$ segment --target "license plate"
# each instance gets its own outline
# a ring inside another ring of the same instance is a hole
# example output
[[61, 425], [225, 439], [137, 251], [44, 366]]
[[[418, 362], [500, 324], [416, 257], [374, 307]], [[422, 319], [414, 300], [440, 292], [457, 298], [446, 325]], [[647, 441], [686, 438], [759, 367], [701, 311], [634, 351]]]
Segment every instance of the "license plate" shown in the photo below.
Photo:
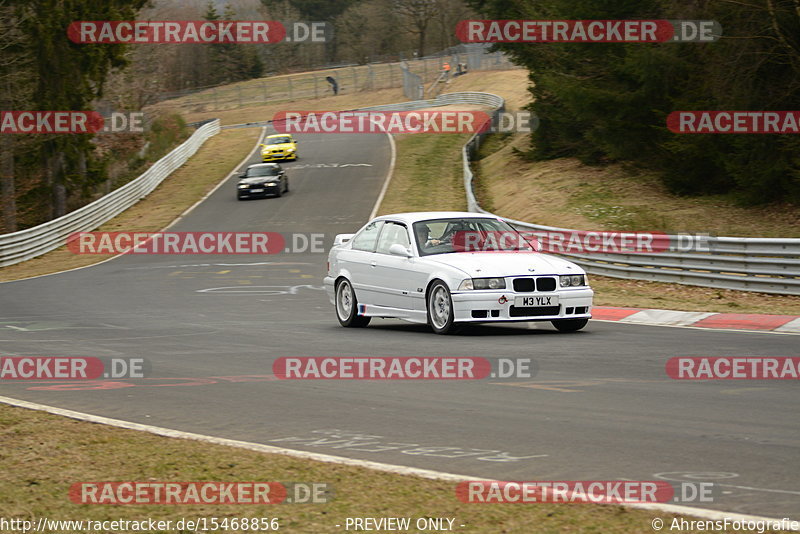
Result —
[[521, 296], [515, 297], [514, 303], [515, 307], [532, 307], [555, 306], [559, 305], [558, 296], [554, 295], [547, 296]]
[[260, 193], [265, 191], [265, 189], [261, 188], [263, 189], [250, 189], [249, 192], [254, 193]]

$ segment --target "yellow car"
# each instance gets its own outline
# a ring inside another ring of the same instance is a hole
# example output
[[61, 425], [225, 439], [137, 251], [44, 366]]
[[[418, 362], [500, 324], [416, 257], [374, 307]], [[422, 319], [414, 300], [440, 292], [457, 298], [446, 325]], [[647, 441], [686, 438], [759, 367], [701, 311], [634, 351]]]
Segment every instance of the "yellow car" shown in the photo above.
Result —
[[265, 143], [261, 144], [261, 156], [263, 162], [269, 162], [279, 160], [297, 160], [297, 143], [290, 134], [277, 134], [268, 136]]

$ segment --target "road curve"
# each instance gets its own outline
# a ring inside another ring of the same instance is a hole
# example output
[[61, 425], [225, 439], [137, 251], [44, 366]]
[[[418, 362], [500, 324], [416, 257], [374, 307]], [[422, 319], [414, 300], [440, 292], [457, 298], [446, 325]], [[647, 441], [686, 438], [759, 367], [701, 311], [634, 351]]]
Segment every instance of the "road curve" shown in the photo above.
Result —
[[[682, 382], [669, 379], [664, 371], [665, 360], [675, 356], [797, 356], [796, 336], [627, 325], [594, 322], [585, 331], [564, 335], [545, 325], [484, 326], [453, 337], [434, 336], [424, 327], [380, 319], [363, 331], [340, 328], [321, 288], [326, 259], [325, 253], [304, 252], [259, 256], [124, 256], [90, 268], [0, 285], [0, 351], [1, 355], [141, 357], [153, 368], [150, 378], [90, 383], [2, 382], [4, 396], [135, 422], [253, 442], [484, 477], [515, 480], [694, 480], [718, 482], [723, 493], [705, 508], [778, 517], [797, 517], [800, 512], [800, 491], [793, 486], [800, 473], [800, 430], [796, 385], [790, 381], [756, 382]], [[387, 174], [390, 148], [383, 135], [301, 135], [301, 160], [288, 164], [291, 192], [281, 198], [236, 202], [234, 177], [170, 229], [176, 231], [269, 231], [326, 235], [326, 249], [335, 234], [354, 231], [367, 220]], [[435, 356], [532, 357], [538, 364], [536, 379], [516, 382], [433, 382], [277, 381], [270, 379], [272, 361], [281, 356]]]

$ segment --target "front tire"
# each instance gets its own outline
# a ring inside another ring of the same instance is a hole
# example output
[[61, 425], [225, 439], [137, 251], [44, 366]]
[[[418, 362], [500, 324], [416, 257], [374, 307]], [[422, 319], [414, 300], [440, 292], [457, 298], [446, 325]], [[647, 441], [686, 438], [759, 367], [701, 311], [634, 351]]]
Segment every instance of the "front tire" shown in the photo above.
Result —
[[427, 303], [427, 314], [428, 322], [435, 334], [447, 334], [456, 333], [459, 329], [460, 325], [455, 323], [453, 305], [449, 289], [445, 283], [441, 281], [435, 281], [428, 294]]
[[588, 319], [561, 319], [550, 321], [553, 325], [558, 331], [566, 333], [573, 332], [580, 330], [585, 327], [588, 323]]
[[368, 325], [371, 318], [357, 315], [358, 303], [355, 296], [355, 293], [349, 280], [343, 279], [337, 284], [335, 294], [335, 305], [337, 318], [340, 324], [344, 327], [364, 327]]

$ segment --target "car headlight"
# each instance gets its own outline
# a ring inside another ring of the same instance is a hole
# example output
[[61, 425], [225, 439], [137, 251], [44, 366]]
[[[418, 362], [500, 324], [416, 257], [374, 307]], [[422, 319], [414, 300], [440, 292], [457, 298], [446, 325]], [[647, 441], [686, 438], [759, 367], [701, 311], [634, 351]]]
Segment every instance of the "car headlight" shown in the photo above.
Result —
[[289, 148], [288, 147], [287, 152], [294, 152], [295, 150], [295, 148]]
[[472, 278], [470, 279], [466, 279], [462, 281], [458, 289], [461, 290], [474, 290], [497, 289], [506, 289], [505, 278]]
[[569, 287], [586, 286], [586, 280], [584, 275], [568, 275], [564, 276], [560, 276], [560, 287]]
[[239, 185], [238, 183], [238, 188], [247, 188], [248, 186], [248, 184], [244, 183], [240, 183]]

